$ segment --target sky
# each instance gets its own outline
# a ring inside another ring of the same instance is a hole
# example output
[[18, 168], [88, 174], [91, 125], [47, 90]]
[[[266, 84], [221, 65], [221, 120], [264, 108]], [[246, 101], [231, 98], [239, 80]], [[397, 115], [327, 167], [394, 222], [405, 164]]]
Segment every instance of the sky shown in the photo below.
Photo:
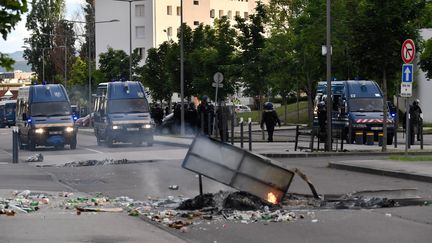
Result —
[[[20, 51], [25, 49], [21, 47], [24, 45], [24, 38], [29, 37], [30, 33], [26, 30], [25, 26], [26, 22], [26, 14], [21, 17], [21, 21], [17, 24], [12, 32], [8, 34], [6, 42], [0, 36], [0, 52], [5, 53], [12, 53], [16, 51]], [[85, 4], [85, 0], [65, 0], [66, 6], [66, 19], [71, 19], [72, 16], [75, 16], [78, 11], [81, 11], [81, 5]]]

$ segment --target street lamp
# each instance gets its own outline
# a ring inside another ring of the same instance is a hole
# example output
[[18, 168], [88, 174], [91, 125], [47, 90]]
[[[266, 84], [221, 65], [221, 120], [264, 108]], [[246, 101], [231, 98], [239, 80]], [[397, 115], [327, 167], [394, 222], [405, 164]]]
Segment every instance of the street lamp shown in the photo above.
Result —
[[327, 97], [326, 101], [327, 113], [327, 139], [326, 144], [327, 144], [326, 148], [327, 152], [332, 150], [332, 105], [331, 72], [331, 56], [332, 52], [331, 47], [331, 0], [327, 0], [326, 13], [326, 61], [327, 71], [326, 69], [327, 77]]
[[180, 0], [180, 79], [181, 85], [180, 83], [181, 97], [181, 135], [185, 135], [185, 123], [184, 98], [184, 40], [183, 19], [183, 0]]
[[[91, 39], [92, 35], [91, 31], [92, 29], [89, 25], [88, 31], [89, 29], [89, 33], [86, 35], [88, 39], [88, 65], [88, 112], [90, 112], [91, 108], [91, 95], [92, 97], [91, 90], [91, 43]], [[87, 24], [87, 23], [92, 25], [93, 28], [96, 24], [103, 23], [109, 23], [118, 22], [121, 20], [115, 19], [111, 19], [113, 20], [99, 21], [90, 21], [92, 22], [81, 21], [65, 20], [63, 21], [74, 23]]]
[[132, 2], [145, 1], [143, 0], [115, 0], [113, 1], [125, 2], [129, 2], [129, 80], [132, 81], [132, 25], [131, 20], [132, 22], [131, 11], [131, 6]]

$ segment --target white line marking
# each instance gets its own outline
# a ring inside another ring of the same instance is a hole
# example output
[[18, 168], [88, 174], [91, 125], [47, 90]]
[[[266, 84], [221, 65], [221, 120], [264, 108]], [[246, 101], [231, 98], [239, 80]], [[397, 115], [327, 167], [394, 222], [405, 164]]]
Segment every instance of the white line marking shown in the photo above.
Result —
[[87, 148], [83, 148], [83, 149], [97, 153], [101, 154], [105, 153], [97, 150]]
[[0, 150], [5, 153], [6, 153], [11, 156], [13, 156], [13, 154], [3, 149]]

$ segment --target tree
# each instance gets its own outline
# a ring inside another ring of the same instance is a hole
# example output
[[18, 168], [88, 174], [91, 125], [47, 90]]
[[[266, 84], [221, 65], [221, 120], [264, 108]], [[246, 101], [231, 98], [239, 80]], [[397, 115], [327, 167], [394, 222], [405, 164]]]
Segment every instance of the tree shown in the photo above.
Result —
[[239, 50], [238, 69], [245, 88], [245, 95], [258, 96], [260, 108], [262, 108], [261, 98], [268, 88], [267, 83], [264, 79], [264, 70], [262, 61], [260, 60], [261, 52], [264, 47], [265, 38], [264, 35], [264, 22], [266, 17], [266, 13], [263, 4], [259, 1], [256, 8], [256, 13], [249, 16], [249, 21], [236, 15], [237, 24], [235, 26], [239, 32], [237, 39], [239, 46]]
[[[350, 40], [352, 44], [351, 50], [353, 58], [359, 69], [363, 77], [381, 81], [384, 94], [384, 101], [387, 101], [387, 83], [391, 88], [398, 83], [396, 78], [401, 66], [400, 53], [401, 45], [405, 39], [410, 38], [415, 41], [418, 40], [418, 21], [416, 21], [424, 7], [425, 0], [383, 0], [379, 1], [371, 0], [363, 0], [359, 1], [356, 15], [352, 17], [349, 23], [352, 31], [356, 33], [355, 37]], [[386, 141], [387, 135], [387, 103], [383, 102], [383, 113], [384, 117], [383, 128], [384, 132], [383, 141]], [[383, 142], [382, 151], [386, 151], [386, 142]], [[391, 79], [390, 83], [386, 82]]]
[[81, 46], [80, 53], [79, 53], [81, 58], [84, 59], [88, 59], [89, 53], [88, 54], [89, 49], [88, 48], [90, 43], [91, 43], [90, 47], [90, 60], [95, 60], [95, 27], [95, 5], [94, 0], [86, 0], [86, 4], [83, 6], [83, 10], [85, 14], [85, 34], [86, 38], [85, 43]]
[[428, 39], [424, 44], [424, 49], [420, 57], [420, 66], [422, 70], [426, 73], [426, 77], [431, 80], [432, 76], [432, 39]]
[[[27, 0], [18, 0], [14, 1], [2, 1], [0, 4], [0, 33], [5, 41], [8, 35], [12, 30], [17, 23], [21, 20], [21, 14], [27, 12]], [[10, 70], [15, 61], [6, 55], [0, 52], [0, 66], [4, 67], [8, 70]]]
[[148, 50], [148, 54], [146, 59], [146, 63], [140, 71], [141, 76], [145, 87], [149, 89], [151, 95], [154, 100], [170, 102], [173, 92], [173, 88], [172, 79], [170, 75], [170, 71], [167, 65], [168, 53], [172, 51], [172, 42], [164, 42], [157, 48], [152, 48]]
[[[108, 48], [108, 51], [99, 55], [99, 75], [100, 75], [96, 81], [101, 82], [105, 82], [115, 80], [126, 80], [129, 75], [129, 56], [122, 50], [115, 50], [112, 48]], [[137, 49], [132, 54], [132, 65], [133, 73], [135, 73], [134, 69], [137, 67], [140, 60]]]
[[[62, 60], [60, 57], [64, 51], [64, 50], [55, 47], [66, 45], [69, 50], [68, 63], [72, 63], [72, 60], [75, 53], [74, 45], [75, 41], [75, 35], [72, 29], [72, 25], [63, 21], [65, 6], [64, 0], [54, 0], [50, 1], [32, 0], [32, 8], [27, 18], [26, 28], [31, 32], [31, 36], [25, 41], [29, 46], [24, 52], [24, 56], [27, 60], [28, 64], [32, 64], [32, 70], [38, 74], [39, 81], [42, 81], [42, 75], [45, 71], [45, 79], [52, 83], [59, 80], [55, 80], [55, 75], [62, 75], [64, 70], [55, 67], [63, 66], [64, 69], [64, 53]], [[45, 56], [45, 60], [41, 58]], [[45, 68], [43, 71], [43, 65]]]

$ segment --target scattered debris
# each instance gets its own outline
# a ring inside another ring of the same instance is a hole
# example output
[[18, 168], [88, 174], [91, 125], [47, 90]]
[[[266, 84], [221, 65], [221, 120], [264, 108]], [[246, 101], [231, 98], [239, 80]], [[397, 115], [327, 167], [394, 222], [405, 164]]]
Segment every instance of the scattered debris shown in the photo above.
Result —
[[41, 153], [37, 153], [39, 154], [36, 154], [27, 158], [26, 161], [27, 162], [43, 162], [44, 158], [42, 154]]
[[178, 190], [179, 188], [179, 186], [177, 185], [171, 185], [170, 184], [169, 189], [174, 190]]
[[121, 208], [104, 208], [86, 207], [76, 207], [77, 211], [84, 212], [117, 212], [123, 212], [123, 209]]
[[151, 163], [156, 161], [154, 160], [135, 160], [121, 159], [117, 160], [113, 159], [104, 159], [102, 160], [92, 160], [76, 161], [68, 163], [60, 166], [63, 167], [75, 167], [94, 166], [114, 165], [126, 164], [145, 163]]

